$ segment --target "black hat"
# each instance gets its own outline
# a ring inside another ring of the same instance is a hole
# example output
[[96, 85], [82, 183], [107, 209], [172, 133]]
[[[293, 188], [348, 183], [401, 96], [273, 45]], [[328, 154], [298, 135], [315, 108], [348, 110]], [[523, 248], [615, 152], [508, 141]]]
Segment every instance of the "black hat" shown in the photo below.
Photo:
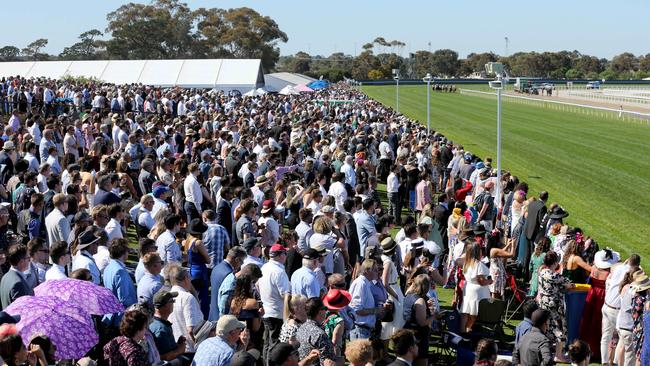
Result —
[[190, 223], [187, 230], [188, 233], [196, 236], [200, 236], [207, 231], [208, 227], [207, 226], [201, 219], [197, 218], [194, 218]]
[[160, 308], [164, 306], [174, 299], [174, 298], [178, 296], [178, 292], [171, 292], [164, 290], [160, 290], [154, 295], [153, 299], [153, 303], [156, 308]]
[[306, 249], [303, 255], [303, 258], [306, 259], [314, 260], [315, 259], [319, 259], [321, 256], [320, 252], [315, 249], [311, 248], [307, 248], [309, 249]]
[[234, 353], [230, 362], [231, 366], [255, 366], [257, 361], [257, 360], [250, 352], [244, 351], [240, 351], [235, 353]]
[[79, 244], [77, 245], [77, 249], [80, 250], [85, 248], [97, 242], [100, 238], [95, 235], [95, 232], [93, 227], [88, 227], [79, 237]]
[[292, 354], [297, 354], [297, 350], [294, 347], [287, 343], [279, 342], [272, 348], [268, 357], [268, 366], [279, 366], [283, 364]]
[[258, 239], [254, 237], [255, 238], [249, 238], [244, 241], [241, 246], [247, 252], [248, 252], [258, 245], [259, 241]]
[[531, 319], [532, 325], [538, 328], [542, 326], [549, 318], [550, 317], [550, 313], [548, 310], [544, 309], [538, 309], [533, 312]]
[[549, 218], [552, 219], [561, 219], [569, 216], [569, 213], [564, 210], [561, 206], [555, 206], [549, 215]]

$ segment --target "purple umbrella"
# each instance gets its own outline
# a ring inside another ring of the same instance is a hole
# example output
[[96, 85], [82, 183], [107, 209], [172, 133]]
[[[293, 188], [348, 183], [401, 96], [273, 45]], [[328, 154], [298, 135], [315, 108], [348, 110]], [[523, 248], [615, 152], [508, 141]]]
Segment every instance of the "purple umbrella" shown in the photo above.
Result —
[[62, 279], [60, 280], [49, 280], [37, 286], [34, 290], [36, 296], [53, 296], [73, 304], [81, 308], [91, 315], [102, 315], [125, 311], [124, 308], [117, 298], [109, 289], [97, 285], [91, 282], [73, 279]]
[[99, 338], [90, 315], [81, 308], [56, 297], [48, 296], [22, 296], [4, 310], [11, 315], [20, 315], [22, 320], [16, 325], [27, 347], [31, 339], [40, 335], [48, 336], [56, 347], [56, 358], [61, 359], [78, 359], [84, 357], [87, 352], [98, 343]]

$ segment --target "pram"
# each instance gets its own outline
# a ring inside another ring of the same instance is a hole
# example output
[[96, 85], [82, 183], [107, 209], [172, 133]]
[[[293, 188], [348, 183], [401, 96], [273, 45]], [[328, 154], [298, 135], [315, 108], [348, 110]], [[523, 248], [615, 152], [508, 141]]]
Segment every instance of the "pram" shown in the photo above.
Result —
[[528, 298], [525, 290], [518, 286], [515, 274], [518, 269], [518, 262], [511, 262], [506, 265], [506, 285], [504, 298], [506, 299], [505, 323], [509, 323], [521, 309]]

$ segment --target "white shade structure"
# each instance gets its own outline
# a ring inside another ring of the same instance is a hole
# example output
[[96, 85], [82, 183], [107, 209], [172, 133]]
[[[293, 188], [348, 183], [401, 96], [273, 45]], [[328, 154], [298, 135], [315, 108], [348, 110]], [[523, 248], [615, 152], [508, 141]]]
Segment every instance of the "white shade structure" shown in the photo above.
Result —
[[0, 77], [19, 76], [29, 78], [45, 78], [58, 79], [68, 76], [93, 78], [106, 82], [116, 84], [124, 84], [141, 83], [147, 85], [167, 87], [176, 86], [187, 88], [212, 88], [226, 91], [237, 90], [241, 91], [260, 88], [266, 86], [260, 59], [188, 59], [186, 60], [106, 60], [84, 61], [39, 61], [17, 62], [0, 62]]

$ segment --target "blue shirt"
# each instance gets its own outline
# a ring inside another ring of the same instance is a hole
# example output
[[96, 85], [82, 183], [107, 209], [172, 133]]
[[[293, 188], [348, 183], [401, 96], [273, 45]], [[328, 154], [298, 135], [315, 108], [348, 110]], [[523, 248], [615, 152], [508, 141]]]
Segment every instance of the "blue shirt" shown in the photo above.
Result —
[[317, 277], [315, 272], [308, 268], [303, 266], [294, 272], [291, 277], [291, 294], [295, 295], [299, 294], [304, 296], [308, 298], [316, 297], [320, 297], [320, 285]]
[[350, 291], [352, 299], [349, 305], [356, 313], [355, 316], [356, 324], [360, 324], [369, 327], [374, 327], [376, 322], [376, 315], [372, 314], [363, 316], [358, 314], [358, 312], [364, 309], [375, 308], [377, 307], [373, 296], [372, 287], [373, 285], [365, 276], [361, 275], [353, 281], [350, 287]]
[[[121, 261], [114, 259], [110, 259], [109, 263], [104, 270], [103, 275], [103, 279], [104, 287], [108, 288], [118, 299], [125, 309], [132, 305], [137, 303], [136, 289], [127, 271], [125, 266]], [[124, 312], [109, 314], [104, 316], [103, 321], [104, 324], [118, 326]]]
[[142, 259], [140, 259], [135, 270], [135, 280], [136, 284], [139, 284], [140, 280], [143, 276], [145, 273], [145, 268]]
[[212, 291], [211, 292], [210, 312], [208, 319], [211, 321], [215, 321], [219, 319], [220, 311], [219, 313], [218, 294], [218, 290], [227, 275], [233, 272], [233, 268], [228, 262], [224, 260], [219, 265], [215, 266], [211, 274], [211, 279], [210, 277]]
[[215, 336], [204, 341], [199, 346], [192, 362], [192, 366], [229, 366], [235, 350], [219, 336]]
[[158, 275], [154, 275], [146, 271], [138, 283], [137, 290], [137, 298], [140, 303], [144, 301], [148, 303], [153, 304], [153, 298], [156, 293], [162, 288], [163, 284], [163, 280], [162, 276]]
[[236, 279], [234, 273], [229, 273], [226, 277], [219, 288], [218, 293], [219, 317], [224, 315], [229, 314], [231, 301], [234, 291], [236, 283]]
[[230, 245], [230, 238], [226, 229], [224, 226], [214, 223], [207, 223], [208, 230], [202, 235], [202, 241], [210, 257], [212, 266], [216, 266], [222, 262], [224, 258], [224, 247]]
[[161, 355], [169, 352], [174, 350], [177, 346], [173, 332], [171, 324], [169, 321], [157, 317], [153, 317], [155, 318], [149, 326], [149, 331], [152, 333], [156, 347]]
[[523, 318], [525, 319], [516, 326], [515, 335], [515, 347], [517, 348], [519, 347], [519, 343], [523, 336], [531, 330], [533, 326], [531, 320], [527, 318]]
[[365, 210], [360, 213], [355, 221], [357, 228], [357, 232], [359, 240], [360, 248], [360, 255], [363, 256], [365, 255], [365, 251], [367, 244], [369, 238], [376, 233], [376, 220], [374, 216], [368, 214]]

